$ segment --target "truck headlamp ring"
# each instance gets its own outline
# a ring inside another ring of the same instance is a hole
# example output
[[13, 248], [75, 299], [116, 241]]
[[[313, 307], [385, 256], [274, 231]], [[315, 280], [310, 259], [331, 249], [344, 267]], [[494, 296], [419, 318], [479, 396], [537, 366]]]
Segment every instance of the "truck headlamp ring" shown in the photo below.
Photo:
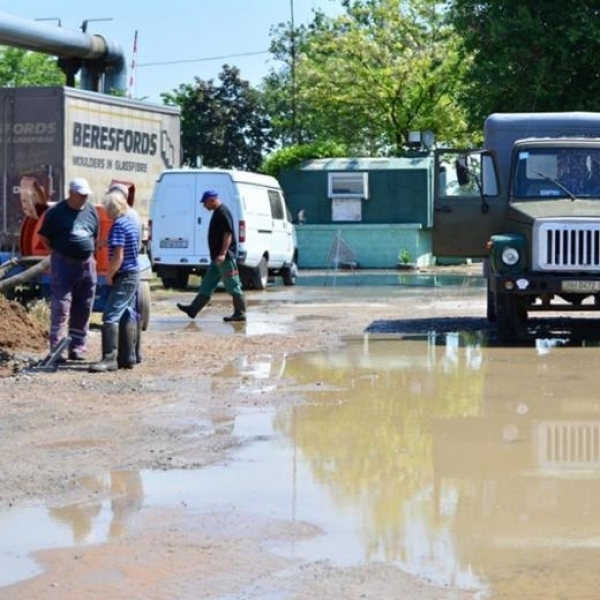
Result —
[[517, 264], [520, 258], [520, 254], [518, 250], [514, 247], [508, 246], [503, 249], [501, 254], [501, 258], [504, 264], [511, 266]]

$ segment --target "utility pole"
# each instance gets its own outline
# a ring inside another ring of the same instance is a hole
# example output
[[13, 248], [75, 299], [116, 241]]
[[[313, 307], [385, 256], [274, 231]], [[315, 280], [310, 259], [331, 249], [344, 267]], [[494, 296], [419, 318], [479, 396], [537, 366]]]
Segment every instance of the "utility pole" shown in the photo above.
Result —
[[291, 130], [292, 134], [291, 136], [293, 144], [297, 142], [296, 123], [296, 44], [295, 35], [294, 12], [294, 0], [290, 0], [291, 20], [290, 42], [291, 44], [291, 104], [292, 102], [291, 111]]

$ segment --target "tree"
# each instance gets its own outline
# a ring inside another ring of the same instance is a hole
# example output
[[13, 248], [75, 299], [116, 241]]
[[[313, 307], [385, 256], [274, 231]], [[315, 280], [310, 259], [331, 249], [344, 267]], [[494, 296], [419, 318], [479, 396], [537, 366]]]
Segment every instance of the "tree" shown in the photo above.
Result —
[[57, 65], [55, 58], [48, 55], [11, 47], [0, 47], [0, 86], [5, 87], [34, 86], [41, 86], [64, 85], [65, 81], [65, 76]]
[[463, 38], [463, 55], [468, 69], [466, 74], [468, 86], [461, 100], [467, 108], [471, 126], [481, 129], [485, 117], [492, 112], [513, 112], [587, 110], [597, 110], [600, 85], [600, 3], [596, 0], [470, 0], [451, 0], [449, 13], [450, 19]]
[[[447, 24], [442, 3], [431, 0], [342, 0], [345, 14], [331, 19], [318, 12], [309, 27], [295, 33], [294, 79], [292, 83], [289, 61], [281, 74], [271, 74], [264, 84], [265, 97], [271, 109], [278, 90], [287, 89], [287, 99], [295, 82], [296, 126], [302, 137], [300, 141], [311, 142], [325, 139], [343, 143], [355, 151], [371, 155], [404, 154], [410, 130], [432, 130], [437, 138], [447, 142], [459, 140], [465, 133], [465, 123], [461, 108], [456, 99], [464, 64], [458, 54], [459, 38]], [[279, 36], [271, 48], [281, 54], [290, 51], [292, 33], [279, 27]], [[281, 123], [285, 123], [286, 113], [279, 108], [278, 113]]]
[[219, 75], [220, 85], [215, 85], [213, 80], [203, 81], [196, 77], [194, 84], [184, 84], [172, 92], [160, 95], [167, 104], [181, 106], [181, 117], [183, 160], [184, 164], [195, 166], [199, 160], [206, 165], [255, 171], [259, 169], [265, 155], [274, 146], [269, 119], [262, 105], [260, 92], [251, 87], [248, 82], [241, 79], [237, 68], [224, 65]]

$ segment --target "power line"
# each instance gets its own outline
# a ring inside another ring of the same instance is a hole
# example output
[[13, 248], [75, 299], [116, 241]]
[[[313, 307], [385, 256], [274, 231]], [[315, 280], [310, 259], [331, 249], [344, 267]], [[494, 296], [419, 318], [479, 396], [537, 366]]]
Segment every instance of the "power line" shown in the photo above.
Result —
[[169, 65], [199, 62], [205, 62], [233, 58], [251, 56], [265, 54], [269, 54], [269, 51], [257, 51], [253, 52], [250, 52], [211, 57], [191, 59], [185, 59], [170, 61], [143, 63], [138, 63], [137, 68], [143, 67], [164, 66]]

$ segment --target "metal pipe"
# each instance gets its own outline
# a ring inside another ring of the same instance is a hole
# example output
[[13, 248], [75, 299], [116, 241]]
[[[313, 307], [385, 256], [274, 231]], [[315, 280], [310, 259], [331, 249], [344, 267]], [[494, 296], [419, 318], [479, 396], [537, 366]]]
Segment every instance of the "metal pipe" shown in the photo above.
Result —
[[[113, 90], [126, 92], [126, 64], [122, 50], [119, 46], [101, 36], [67, 29], [42, 22], [29, 20], [0, 12], [0, 45], [11, 46], [56, 56], [63, 71], [67, 74], [66, 65], [72, 71], [82, 67], [82, 88], [100, 91], [97, 84], [95, 88], [83, 87], [99, 81], [99, 75], [105, 75], [104, 91], [108, 93]], [[80, 59], [75, 61], [69, 59]]]

